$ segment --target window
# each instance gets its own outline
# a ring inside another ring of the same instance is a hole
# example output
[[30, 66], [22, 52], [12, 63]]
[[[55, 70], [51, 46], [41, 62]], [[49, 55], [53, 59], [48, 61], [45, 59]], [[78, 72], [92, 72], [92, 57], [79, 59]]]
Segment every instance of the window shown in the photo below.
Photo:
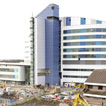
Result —
[[103, 86], [98, 86], [98, 89], [101, 90], [103, 89]]
[[84, 25], [86, 23], [86, 19], [85, 18], [81, 18], [81, 25]]
[[80, 42], [80, 45], [85, 45], [85, 42]]
[[102, 29], [101, 28], [97, 28], [96, 31], [97, 32], [102, 32]]
[[96, 54], [96, 58], [101, 58], [101, 55], [100, 54]]
[[51, 9], [54, 10], [54, 6], [52, 6]]
[[71, 38], [71, 36], [69, 36], [65, 37], [66, 40], [70, 40]]
[[14, 72], [15, 69], [9, 68], [3, 69], [5, 68], [0, 68], [0, 72]]
[[96, 35], [96, 38], [102, 38], [102, 35]]
[[80, 48], [80, 52], [84, 52], [85, 50], [85, 48]]
[[93, 71], [93, 69], [63, 69], [63, 71]]
[[88, 89], [92, 89], [93, 87], [93, 85], [88, 85]]
[[104, 27], [103, 32], [106, 32], [106, 28], [105, 29]]
[[68, 34], [71, 33], [71, 30], [64, 30], [63, 32], [64, 34]]
[[101, 42], [96, 42], [96, 45], [101, 45]]
[[63, 58], [71, 58], [71, 55], [63, 55]]
[[86, 39], [86, 36], [85, 35], [81, 35], [80, 38], [81, 39]]
[[14, 78], [14, 75], [0, 75], [0, 78], [10, 78], [8, 79], [13, 78]]
[[97, 20], [96, 23], [97, 24], [102, 24], [102, 21]]
[[66, 49], [66, 52], [71, 52], [71, 49]]
[[80, 29], [81, 34], [82, 33], [86, 32], [86, 29]]
[[63, 75], [64, 78], [88, 78], [88, 76], [73, 76], [67, 75]]
[[71, 17], [66, 17], [66, 26], [70, 26], [71, 24]]

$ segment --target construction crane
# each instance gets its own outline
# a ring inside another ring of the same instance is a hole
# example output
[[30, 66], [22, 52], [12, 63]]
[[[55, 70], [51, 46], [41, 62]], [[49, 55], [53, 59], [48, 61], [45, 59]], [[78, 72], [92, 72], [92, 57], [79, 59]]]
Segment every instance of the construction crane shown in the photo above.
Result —
[[82, 106], [90, 106], [85, 99], [81, 96], [79, 95], [81, 94], [77, 94], [77, 95], [74, 102], [72, 106], [77, 106], [79, 102], [80, 103], [84, 105]]

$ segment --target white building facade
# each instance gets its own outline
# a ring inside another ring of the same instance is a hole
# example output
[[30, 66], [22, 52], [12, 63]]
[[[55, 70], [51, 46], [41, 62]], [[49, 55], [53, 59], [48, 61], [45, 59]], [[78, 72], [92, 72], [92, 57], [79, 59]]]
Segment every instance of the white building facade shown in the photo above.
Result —
[[61, 23], [61, 77], [60, 82], [61, 80], [61, 85], [64, 85], [64, 83], [69, 83], [73, 81], [74, 82], [77, 84], [78, 83], [84, 83], [85, 81], [95, 68], [96, 69], [106, 69], [106, 22], [84, 18], [78, 17], [62, 17], [61, 19], [60, 17]]
[[24, 85], [25, 83], [25, 65], [21, 63], [22, 64], [14, 63], [0, 63], [0, 82], [4, 84], [9, 84], [20, 85]]
[[30, 85], [37, 85], [39, 84], [44, 85], [48, 84], [49, 85], [56, 85], [56, 83], [59, 83], [59, 6], [54, 4], [51, 4], [49, 5], [35, 17], [31, 17], [30, 20], [30, 43], [31, 59], [30, 76]]

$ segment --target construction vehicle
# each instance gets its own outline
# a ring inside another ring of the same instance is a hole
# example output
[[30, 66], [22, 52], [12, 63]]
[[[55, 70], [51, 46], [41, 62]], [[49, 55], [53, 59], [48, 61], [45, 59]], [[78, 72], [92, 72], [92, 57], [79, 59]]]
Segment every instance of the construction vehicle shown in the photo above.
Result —
[[70, 85], [71, 87], [74, 86], [76, 88], [83, 88], [84, 90], [85, 86], [86, 85], [81, 84], [77, 85], [74, 85], [76, 84], [72, 81]]
[[84, 98], [79, 94], [77, 94], [77, 95], [72, 106], [77, 106], [78, 104], [79, 103], [80, 103], [84, 106], [90, 106]]
[[0, 88], [4, 88], [6, 86], [1, 84], [0, 83]]
[[86, 85], [80, 84], [76, 85], [73, 81], [70, 83], [65, 83], [65, 86], [68, 87], [72, 87], [79, 88], [83, 88], [84, 90], [85, 86]]

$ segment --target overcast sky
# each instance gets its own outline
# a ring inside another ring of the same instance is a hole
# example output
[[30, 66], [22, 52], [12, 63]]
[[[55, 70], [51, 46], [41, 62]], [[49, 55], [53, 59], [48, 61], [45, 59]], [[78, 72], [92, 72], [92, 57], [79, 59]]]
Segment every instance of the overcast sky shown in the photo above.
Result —
[[101, 20], [106, 21], [106, 0], [0, 0], [0, 59], [23, 59], [24, 57], [24, 46], [25, 38], [30, 34], [29, 25], [30, 27], [29, 20], [29, 19], [32, 15], [33, 12], [33, 16], [35, 16], [39, 13], [46, 7], [50, 4], [53, 3], [59, 5], [60, 11], [60, 17], [67, 16], [76, 16], [89, 18]]

